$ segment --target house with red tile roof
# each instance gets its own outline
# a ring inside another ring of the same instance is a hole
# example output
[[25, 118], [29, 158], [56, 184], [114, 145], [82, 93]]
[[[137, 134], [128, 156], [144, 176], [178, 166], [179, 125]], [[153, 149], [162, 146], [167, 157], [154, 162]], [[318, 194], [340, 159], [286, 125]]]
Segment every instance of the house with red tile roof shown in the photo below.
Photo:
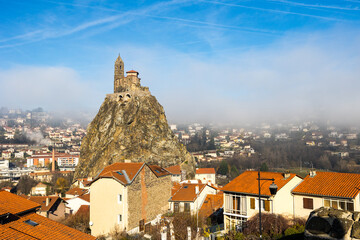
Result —
[[169, 205], [168, 200], [171, 196], [172, 183], [171, 182], [171, 174], [161, 167], [144, 163], [115, 163], [105, 167], [93, 181], [90, 185], [90, 195], [91, 199], [90, 206], [90, 224], [92, 235], [96, 236], [102, 234], [106, 235], [116, 228], [120, 231], [135, 232], [142, 231], [145, 225], [150, 224], [168, 211]]
[[201, 180], [204, 183], [208, 183], [216, 184], [216, 173], [214, 168], [197, 168], [196, 170], [195, 179]]
[[72, 184], [72, 187], [77, 187], [83, 189], [88, 189], [90, 188], [89, 185], [93, 179], [92, 177], [87, 177], [89, 178], [80, 178], [76, 179]]
[[332, 208], [350, 211], [360, 211], [360, 199], [359, 195], [360, 191], [360, 174], [352, 173], [322, 172], [311, 171], [297, 187], [292, 190], [292, 193], [294, 197], [294, 215], [297, 217], [308, 217], [313, 210], [322, 207], [332, 207]]
[[171, 166], [167, 168], [165, 168], [169, 173], [170, 171], [171, 177], [172, 182], [178, 182], [182, 181], [181, 173], [182, 173], [180, 165], [173, 165], [175, 166]]
[[67, 210], [66, 210], [68, 214], [76, 214], [80, 207], [84, 205], [90, 205], [90, 193], [89, 193], [74, 197], [66, 200], [66, 206]]
[[10, 240], [17, 239], [38, 239], [42, 240], [53, 239], [76, 240], [95, 240], [95, 237], [84, 233], [51, 220], [36, 213], [36, 212], [42, 205], [6, 191], [0, 191], [0, 239], [6, 239]]
[[198, 183], [184, 182], [186, 183], [181, 183], [180, 187], [173, 194], [169, 200], [170, 206], [170, 210], [174, 212], [189, 212], [192, 214], [196, 214], [199, 210], [205, 198], [209, 194], [216, 194], [217, 190], [216, 188], [207, 184]]
[[57, 196], [29, 196], [24, 198], [28, 199], [39, 204], [40, 204], [40, 209], [36, 212], [39, 214], [50, 219], [55, 221], [59, 221], [65, 218], [65, 204], [66, 202], [61, 198]]
[[222, 191], [216, 194], [208, 194], [204, 200], [202, 204], [198, 214], [200, 218], [209, 219], [210, 219], [212, 223], [216, 224], [220, 222], [221, 224], [223, 221], [223, 214], [222, 210], [223, 206], [223, 193]]
[[71, 189], [66, 192], [65, 195], [66, 198], [72, 198], [80, 196], [86, 194], [90, 190], [77, 187], [75, 187]]
[[[227, 231], [234, 228], [241, 228], [244, 223], [251, 217], [259, 212], [259, 201], [258, 196], [259, 192], [258, 181], [258, 171], [245, 171], [222, 188], [224, 195], [224, 220], [225, 230]], [[277, 192], [273, 197], [271, 194], [269, 188], [273, 181], [261, 181], [260, 189], [261, 191], [261, 209], [263, 212], [287, 215], [293, 215], [293, 199], [291, 191], [302, 181], [302, 178], [292, 173], [266, 172], [260, 172], [260, 178], [274, 179], [274, 182], [278, 188]]]

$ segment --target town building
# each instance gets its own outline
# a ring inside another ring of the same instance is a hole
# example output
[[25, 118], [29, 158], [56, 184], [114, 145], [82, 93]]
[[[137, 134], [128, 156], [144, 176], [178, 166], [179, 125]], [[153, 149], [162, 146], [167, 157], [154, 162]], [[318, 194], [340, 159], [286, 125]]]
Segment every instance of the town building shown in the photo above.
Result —
[[198, 214], [200, 218], [206, 219], [210, 219], [211, 220], [207, 222], [211, 222], [213, 224], [223, 223], [223, 202], [224, 196], [223, 198], [223, 193], [222, 191], [216, 194], [208, 194], [204, 200], [201, 206]]
[[216, 184], [216, 173], [214, 168], [197, 168], [196, 170], [195, 179], [200, 180], [204, 183], [208, 183]]
[[28, 197], [24, 197], [27, 199], [37, 203], [40, 204], [40, 208], [37, 211], [37, 213], [52, 220], [57, 221], [63, 220], [65, 217], [65, 203], [66, 203], [63, 199], [58, 196], [32, 196]]
[[165, 169], [171, 174], [171, 181], [174, 182], [180, 182], [182, 179], [182, 173], [180, 165], [174, 165], [176, 166], [171, 166]]
[[[241, 229], [244, 223], [251, 217], [259, 212], [259, 201], [258, 197], [259, 193], [258, 180], [258, 171], [245, 171], [222, 188], [224, 195], [224, 223], [226, 231], [236, 228]], [[261, 208], [263, 212], [287, 215], [292, 216], [294, 207], [292, 194], [291, 193], [292, 189], [302, 181], [302, 178], [294, 174], [290, 173], [266, 172], [261, 172], [260, 178], [273, 179], [278, 188], [276, 193], [273, 197], [270, 192], [269, 187], [272, 183], [272, 181], [261, 181]]]
[[292, 192], [294, 199], [294, 217], [303, 217], [307, 218], [312, 210], [322, 207], [332, 207], [332, 208], [350, 211], [360, 211], [360, 199], [359, 195], [360, 191], [360, 174], [352, 173], [322, 172], [311, 171], [304, 179]]
[[41, 182], [39, 183], [35, 186], [31, 188], [31, 195], [36, 196], [45, 196], [47, 195], [47, 191], [46, 190], [48, 186]]
[[[47, 167], [51, 162], [52, 164], [52, 159], [53, 157], [51, 153], [41, 153], [39, 154], [34, 154], [31, 156], [27, 158], [27, 167]], [[64, 153], [55, 153], [55, 160], [57, 163], [59, 167], [68, 167], [77, 166], [77, 165], [79, 161], [79, 156], [77, 155], [72, 155]]]
[[168, 211], [168, 199], [170, 198], [172, 185], [171, 180], [171, 176], [168, 171], [158, 166], [141, 163], [115, 163], [105, 167], [93, 181], [90, 186], [91, 205], [90, 206], [90, 218], [92, 235], [96, 236], [102, 234], [107, 234], [116, 228], [120, 231], [126, 230], [136, 232], [140, 230], [146, 225]]
[[192, 214], [196, 214], [199, 210], [205, 198], [209, 194], [217, 194], [217, 189], [213, 186], [207, 185], [209, 184], [204, 184], [200, 182], [196, 183], [186, 182], [186, 181], [181, 184], [177, 191], [173, 194], [169, 200], [170, 208], [171, 212], [188, 212]]
[[36, 213], [40, 209], [40, 204], [26, 199], [17, 195], [4, 191], [0, 191], [0, 234], [0, 239], [51, 239], [74, 240], [95, 240], [95, 237], [84, 233], [51, 220]]
[[81, 206], [90, 206], [90, 195], [89, 193], [68, 199], [66, 199], [66, 213], [71, 214], [76, 214], [78, 210], [79, 210]]

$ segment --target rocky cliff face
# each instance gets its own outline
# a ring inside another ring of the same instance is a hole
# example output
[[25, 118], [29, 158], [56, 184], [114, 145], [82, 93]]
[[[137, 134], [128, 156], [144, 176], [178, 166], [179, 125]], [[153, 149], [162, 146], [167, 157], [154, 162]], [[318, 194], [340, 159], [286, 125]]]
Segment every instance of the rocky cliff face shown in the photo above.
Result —
[[332, 240], [340, 239], [345, 240], [356, 239], [360, 239], [360, 222], [359, 218], [360, 214], [359, 212], [353, 212], [341, 210], [330, 208], [326, 208], [322, 207], [311, 212], [306, 224], [305, 228], [304, 239], [309, 240], [325, 239]]
[[140, 162], [153, 163], [163, 167], [167, 167], [172, 165], [181, 164], [181, 168], [186, 171], [187, 175], [194, 175], [194, 161], [192, 156], [181, 143], [179, 143], [176, 137], [169, 128], [163, 108], [158, 102], [155, 97], [150, 94], [148, 88], [139, 86], [139, 88], [128, 89], [128, 91], [111, 94], [107, 95], [98, 113], [91, 123], [88, 128], [86, 137], [83, 139], [81, 147], [80, 161], [75, 173], [75, 177], [95, 176], [106, 166], [116, 162]]

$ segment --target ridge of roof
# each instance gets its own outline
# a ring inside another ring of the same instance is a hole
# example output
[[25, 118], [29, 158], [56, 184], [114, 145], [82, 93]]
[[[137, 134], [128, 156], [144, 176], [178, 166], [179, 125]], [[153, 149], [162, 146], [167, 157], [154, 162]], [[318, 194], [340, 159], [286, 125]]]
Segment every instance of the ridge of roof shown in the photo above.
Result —
[[315, 176], [307, 175], [301, 183], [292, 190], [292, 194], [297, 194], [312, 195], [332, 197], [355, 198], [360, 192], [360, 174], [354, 173], [323, 172], [316, 172]]
[[[245, 171], [222, 188], [222, 191], [229, 192], [235, 192], [247, 194], [252, 195], [258, 195], [259, 193], [257, 177], [258, 179], [258, 171]], [[274, 178], [274, 182], [278, 187], [278, 191], [297, 175], [293, 173], [289, 173], [289, 177], [285, 178], [284, 173], [276, 172], [260, 172], [260, 178]], [[273, 181], [263, 181], [261, 184], [261, 195], [264, 196], [270, 197], [271, 195], [269, 188]]]

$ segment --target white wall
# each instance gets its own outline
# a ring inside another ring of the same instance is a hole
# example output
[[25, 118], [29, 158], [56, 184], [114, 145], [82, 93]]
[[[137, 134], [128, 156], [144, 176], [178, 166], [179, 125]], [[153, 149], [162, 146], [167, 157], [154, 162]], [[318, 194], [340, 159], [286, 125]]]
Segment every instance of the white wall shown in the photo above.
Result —
[[[93, 183], [90, 187], [90, 220], [93, 224], [91, 227], [91, 232], [93, 236], [97, 236], [103, 234], [107, 234], [111, 232], [116, 227], [121, 231], [127, 228], [128, 222], [128, 201], [127, 188], [118, 182], [113, 179], [107, 178], [101, 178]], [[119, 204], [118, 199], [118, 194], [122, 194], [122, 200]], [[118, 216], [120, 213], [122, 216], [122, 220], [119, 224], [118, 220]]]

